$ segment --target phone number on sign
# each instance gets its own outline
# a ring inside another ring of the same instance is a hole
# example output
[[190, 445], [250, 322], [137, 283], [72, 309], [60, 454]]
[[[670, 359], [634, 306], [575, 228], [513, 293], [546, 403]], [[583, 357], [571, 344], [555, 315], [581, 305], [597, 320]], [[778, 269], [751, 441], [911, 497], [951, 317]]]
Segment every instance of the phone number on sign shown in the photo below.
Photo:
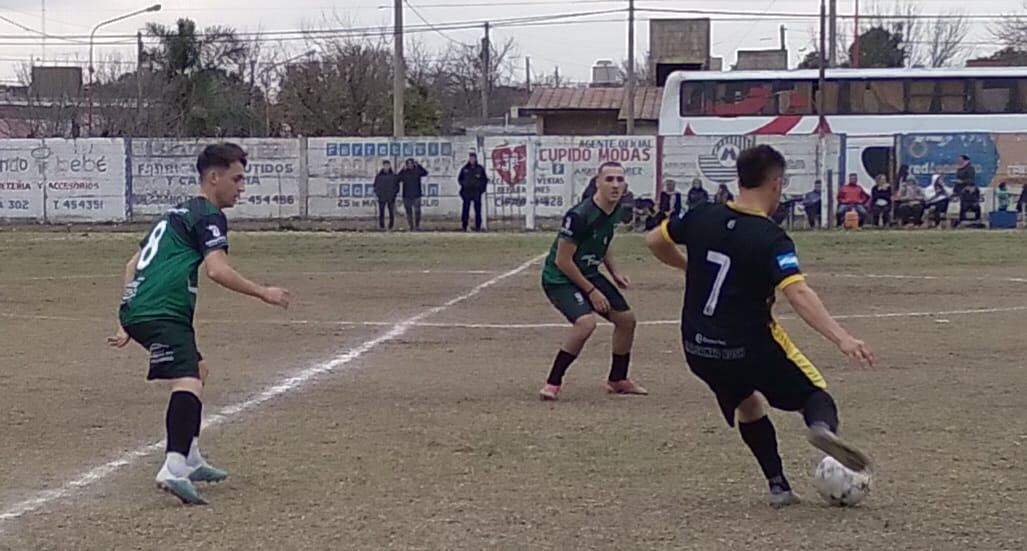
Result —
[[30, 202], [27, 200], [5, 200], [7, 201], [0, 200], [0, 210], [29, 210], [30, 206]]
[[245, 197], [246, 202], [253, 205], [292, 205], [296, 203], [296, 199], [295, 196], [289, 195], [254, 195]]
[[103, 210], [105, 201], [92, 199], [88, 200], [83, 199], [79, 200], [70, 199], [68, 200], [53, 200], [52, 202], [54, 210]]

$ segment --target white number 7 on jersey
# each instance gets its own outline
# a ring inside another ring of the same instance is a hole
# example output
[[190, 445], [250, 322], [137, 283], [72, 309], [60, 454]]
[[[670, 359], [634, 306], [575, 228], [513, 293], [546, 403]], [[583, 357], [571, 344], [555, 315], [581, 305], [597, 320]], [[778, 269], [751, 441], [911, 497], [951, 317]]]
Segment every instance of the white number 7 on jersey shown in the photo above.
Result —
[[718, 271], [716, 276], [708, 299], [703, 310], [703, 314], [709, 317], [713, 316], [716, 310], [722, 289], [724, 283], [731, 267], [731, 259], [727, 255], [714, 251], [708, 251], [707, 256], [707, 261], [718, 266]]

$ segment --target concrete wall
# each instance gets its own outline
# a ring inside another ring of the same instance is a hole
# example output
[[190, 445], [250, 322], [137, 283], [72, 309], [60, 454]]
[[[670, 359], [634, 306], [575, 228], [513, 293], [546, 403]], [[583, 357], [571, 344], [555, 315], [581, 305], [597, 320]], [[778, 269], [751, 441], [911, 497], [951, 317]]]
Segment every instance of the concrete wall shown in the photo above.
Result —
[[776, 50], [741, 50], [737, 52], [737, 59], [734, 70], [788, 70], [788, 50]]

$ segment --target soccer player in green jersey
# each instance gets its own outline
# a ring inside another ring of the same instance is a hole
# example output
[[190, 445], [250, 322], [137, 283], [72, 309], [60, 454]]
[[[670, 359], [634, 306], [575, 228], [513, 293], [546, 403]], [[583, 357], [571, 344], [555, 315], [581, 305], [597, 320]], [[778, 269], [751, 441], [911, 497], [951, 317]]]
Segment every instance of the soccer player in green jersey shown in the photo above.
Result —
[[[619, 163], [609, 162], [599, 166], [596, 193], [586, 198], [565, 214], [559, 235], [554, 241], [542, 271], [542, 283], [546, 296], [557, 310], [561, 312], [572, 325], [553, 364], [546, 384], [540, 392], [541, 400], [557, 401], [564, 375], [596, 328], [596, 313], [613, 323], [612, 364], [606, 389], [614, 394], [644, 395], [648, 392], [627, 377], [636, 323], [636, 318], [619, 289], [628, 289], [631, 280], [623, 274], [609, 249], [618, 223], [622, 218], [621, 199], [626, 189], [625, 170]], [[605, 266], [616, 285], [599, 272], [600, 265]]]
[[206, 504], [205, 500], [196, 490], [193, 482], [221, 482], [228, 474], [207, 464], [201, 454], [198, 441], [201, 423], [202, 391], [208, 371], [197, 348], [193, 323], [200, 263], [204, 264], [208, 277], [230, 290], [255, 297], [269, 304], [287, 308], [291, 297], [286, 289], [258, 285], [241, 276], [228, 262], [227, 220], [222, 210], [234, 206], [243, 192], [247, 155], [239, 145], [225, 143], [206, 147], [198, 157], [197, 166], [201, 181], [199, 195], [167, 211], [152, 227], [126, 266], [125, 289], [119, 312], [119, 330], [107, 342], [120, 349], [133, 339], [150, 353], [148, 379], [169, 381], [171, 394], [166, 416], [167, 445], [165, 461], [156, 478], [158, 487], [173, 494], [186, 504]]

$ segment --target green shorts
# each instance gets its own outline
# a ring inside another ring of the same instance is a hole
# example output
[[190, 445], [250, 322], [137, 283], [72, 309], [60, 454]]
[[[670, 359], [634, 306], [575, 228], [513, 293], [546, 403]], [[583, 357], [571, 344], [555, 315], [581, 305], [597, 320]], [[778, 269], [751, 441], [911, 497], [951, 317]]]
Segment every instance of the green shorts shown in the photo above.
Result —
[[[572, 323], [581, 317], [593, 313], [597, 313], [585, 292], [572, 283], [562, 284], [553, 284], [543, 283], [544, 292], [554, 307]], [[629, 311], [630, 307], [625, 298], [618, 288], [603, 275], [597, 275], [587, 279], [608, 299], [612, 311], [620, 312]], [[607, 319], [608, 315], [600, 314]]]
[[203, 359], [197, 348], [194, 329], [190, 324], [167, 320], [154, 320], [125, 326], [125, 330], [132, 339], [149, 351], [150, 356], [147, 380], [189, 378], [200, 379], [199, 364]]

